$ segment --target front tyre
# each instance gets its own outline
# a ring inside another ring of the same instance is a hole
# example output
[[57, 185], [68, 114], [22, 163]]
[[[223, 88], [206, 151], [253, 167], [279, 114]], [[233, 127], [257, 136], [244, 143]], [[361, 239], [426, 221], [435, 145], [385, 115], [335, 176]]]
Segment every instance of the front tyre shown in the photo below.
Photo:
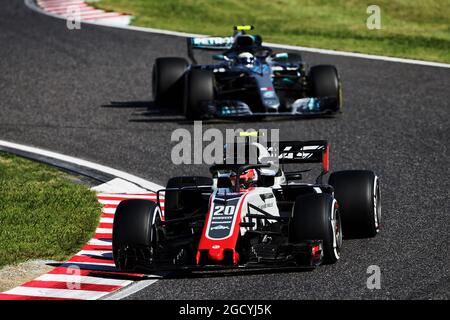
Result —
[[343, 231], [346, 238], [368, 238], [373, 237], [380, 231], [381, 213], [381, 202], [379, 180], [373, 171], [359, 170], [349, 170], [336, 172], [330, 174], [329, 183], [334, 189], [334, 195], [338, 202], [342, 217]]
[[342, 87], [340, 79], [336, 67], [329, 65], [318, 65], [310, 68], [309, 76], [310, 86], [310, 96], [324, 99], [325, 107], [333, 112], [337, 112], [341, 111], [342, 105]]
[[329, 194], [308, 194], [297, 197], [294, 204], [292, 217], [289, 223], [289, 242], [294, 243], [299, 243], [306, 240], [322, 240], [324, 257], [324, 262], [328, 264], [335, 263], [340, 257], [340, 253], [342, 245], [342, 237], [341, 218], [340, 213], [336, 204], [336, 200]]
[[114, 262], [118, 269], [124, 271], [132, 271], [136, 269], [150, 265], [153, 261], [156, 238], [156, 233], [154, 229], [154, 223], [157, 217], [160, 213], [160, 209], [155, 202], [147, 200], [135, 199], [125, 200], [120, 202], [116, 210], [114, 217], [113, 225], [112, 246]]
[[198, 119], [205, 117], [207, 109], [204, 107], [207, 102], [213, 101], [215, 97], [214, 90], [214, 75], [211, 70], [191, 69], [187, 76], [186, 92], [185, 105], [184, 113], [187, 119], [193, 120]]
[[153, 82], [152, 80], [153, 97], [156, 105], [179, 112], [181, 112], [183, 107], [185, 73], [189, 65], [186, 59], [175, 57], [156, 58], [153, 68]]

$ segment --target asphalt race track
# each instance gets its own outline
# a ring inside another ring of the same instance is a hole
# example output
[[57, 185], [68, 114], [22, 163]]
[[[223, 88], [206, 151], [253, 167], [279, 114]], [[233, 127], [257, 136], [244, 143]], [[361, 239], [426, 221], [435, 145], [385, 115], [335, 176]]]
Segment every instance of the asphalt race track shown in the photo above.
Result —
[[[312, 272], [297, 272], [163, 279], [130, 297], [136, 299], [406, 299], [450, 299], [449, 254], [449, 201], [450, 179], [449, 169], [450, 113], [450, 69], [308, 53], [303, 53], [304, 58], [311, 64], [328, 63], [338, 65], [344, 88], [344, 113], [336, 118], [261, 122], [204, 124], [204, 128], [280, 128], [280, 139], [328, 139], [331, 144], [331, 170], [354, 168], [371, 168], [378, 174], [382, 182], [383, 230], [376, 238], [368, 240], [351, 240], [344, 243], [341, 261], [332, 266], [324, 266]], [[151, 67], [154, 59], [160, 56], [185, 54], [185, 40], [181, 38], [83, 25], [81, 30], [68, 31], [64, 21], [38, 14], [25, 7], [22, 0], [3, 1], [0, 16], [0, 139], [44, 148], [93, 161], [135, 174], [164, 185], [169, 176], [185, 174], [208, 174], [207, 166], [174, 166], [170, 160], [172, 130], [181, 127], [192, 130], [192, 124], [147, 108], [151, 103]], [[381, 289], [370, 290], [366, 287], [367, 267], [378, 264], [382, 271]]]

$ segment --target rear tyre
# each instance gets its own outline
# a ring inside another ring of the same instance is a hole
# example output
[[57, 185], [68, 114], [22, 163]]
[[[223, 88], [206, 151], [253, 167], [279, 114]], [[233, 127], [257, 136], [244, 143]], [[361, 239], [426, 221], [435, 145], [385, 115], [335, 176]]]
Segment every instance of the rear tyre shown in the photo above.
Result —
[[380, 190], [377, 176], [372, 171], [360, 170], [336, 171], [330, 175], [329, 184], [334, 187], [334, 195], [338, 202], [340, 211], [342, 216], [343, 233], [346, 238], [366, 238], [373, 237], [379, 232], [381, 217], [381, 205]]
[[191, 69], [187, 75], [186, 92], [184, 113], [187, 119], [193, 120], [202, 118], [207, 116], [207, 110], [204, 106], [208, 101], [212, 101], [215, 97], [214, 90], [214, 75], [212, 71], [208, 70], [195, 69]]
[[336, 202], [330, 194], [307, 194], [296, 198], [293, 209], [293, 215], [289, 223], [289, 241], [292, 243], [298, 243], [307, 240], [323, 240], [324, 262], [328, 264], [335, 263], [340, 257], [340, 252], [342, 244], [342, 234], [340, 214], [336, 205]]
[[334, 66], [330, 65], [318, 65], [310, 68], [309, 78], [310, 82], [310, 86], [311, 96], [319, 98], [327, 98], [326, 105], [325, 107], [333, 112], [341, 111], [342, 103], [342, 91], [341, 84], [337, 70]]
[[153, 95], [156, 105], [170, 109], [174, 111], [181, 112], [183, 107], [185, 73], [189, 64], [185, 58], [169, 57], [167, 58], [157, 58], [153, 67]]
[[120, 202], [114, 214], [112, 244], [114, 264], [121, 270], [132, 270], [147, 265], [152, 262], [155, 245], [155, 234], [153, 224], [160, 210], [155, 202], [146, 200], [131, 199]]
[[[183, 191], [165, 191], [165, 220], [169, 220], [182, 217], [204, 206], [207, 207], [207, 203], [202, 197], [201, 192], [194, 190], [187, 190]], [[169, 179], [166, 189], [175, 188], [207, 186], [213, 186], [213, 181], [210, 177], [194, 176], [188, 176], [186, 177], [176, 177]]]

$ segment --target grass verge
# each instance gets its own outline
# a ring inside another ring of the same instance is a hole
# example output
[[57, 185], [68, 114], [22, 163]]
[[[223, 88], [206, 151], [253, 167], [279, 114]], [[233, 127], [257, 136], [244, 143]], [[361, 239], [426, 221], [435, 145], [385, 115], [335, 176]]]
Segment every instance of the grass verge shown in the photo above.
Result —
[[[450, 63], [450, 0], [424, 0], [420, 1], [398, 0], [379, 0], [375, 2], [360, 0], [341, 1], [337, 0], [320, 1], [314, 0], [261, 0], [257, 1], [223, 0], [103, 0], [93, 3], [97, 8], [128, 13], [136, 17], [131, 24], [136, 25], [202, 34], [229, 35], [232, 31], [232, 26], [238, 24], [253, 24], [265, 41], [295, 45], [400, 57]], [[366, 22], [371, 13], [367, 13], [368, 5], [379, 5], [381, 16], [381, 29], [368, 30]]]
[[62, 261], [79, 250], [91, 237], [98, 223], [101, 210], [101, 206], [97, 200], [95, 194], [83, 185], [75, 183], [73, 177], [49, 166], [4, 153], [0, 151], [0, 267], [25, 261], [31, 259], [46, 259]]

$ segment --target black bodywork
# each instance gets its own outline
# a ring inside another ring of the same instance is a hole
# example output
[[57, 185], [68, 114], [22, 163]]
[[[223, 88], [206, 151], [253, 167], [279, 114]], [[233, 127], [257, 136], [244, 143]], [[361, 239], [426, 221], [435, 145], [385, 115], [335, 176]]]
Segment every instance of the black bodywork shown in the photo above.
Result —
[[[271, 48], [262, 45], [262, 38], [257, 35], [250, 35], [243, 32], [236, 32], [233, 37], [221, 38], [215, 37], [187, 39], [188, 54], [192, 62], [190, 69], [211, 70], [214, 74], [214, 83], [215, 99], [204, 104], [203, 111], [206, 118], [217, 118], [271, 116], [296, 116], [333, 114], [340, 111], [341, 97], [341, 85], [336, 70], [336, 92], [330, 95], [318, 93], [307, 65], [298, 54], [281, 53], [275, 54]], [[215, 64], [198, 64], [194, 56], [194, 49], [211, 50], [222, 50], [221, 54], [217, 54], [212, 57], [221, 62]], [[254, 63], [247, 65], [242, 63], [238, 57], [241, 52], [248, 52], [254, 55]]]

